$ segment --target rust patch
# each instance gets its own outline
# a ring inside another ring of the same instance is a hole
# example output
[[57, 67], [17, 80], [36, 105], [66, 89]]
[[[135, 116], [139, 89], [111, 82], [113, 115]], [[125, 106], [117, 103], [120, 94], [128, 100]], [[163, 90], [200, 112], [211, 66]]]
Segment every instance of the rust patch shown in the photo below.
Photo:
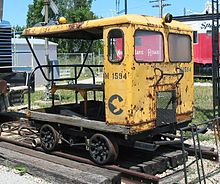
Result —
[[125, 117], [125, 121], [128, 126], [129, 124], [129, 122], [128, 117]]
[[146, 77], [146, 80], [154, 80], [154, 77]]
[[148, 98], [153, 99], [153, 96], [150, 92], [147, 96]]
[[31, 117], [32, 115], [31, 111], [30, 110], [26, 110], [25, 113], [27, 117]]
[[143, 122], [142, 124], [138, 124], [138, 125], [136, 124], [130, 128], [132, 129], [130, 130], [131, 134], [133, 134], [141, 132], [152, 129], [156, 127], [154, 121], [149, 121], [151, 122]]
[[188, 111], [188, 112], [180, 114], [177, 114], [176, 116], [177, 122], [181, 122], [189, 120], [192, 120], [193, 114], [193, 112], [192, 111]]
[[187, 85], [185, 91], [187, 94], [188, 90], [188, 86]]
[[7, 82], [7, 81], [1, 79], [0, 82], [0, 93], [6, 95], [8, 93]]
[[75, 29], [79, 29], [84, 22], [78, 22], [76, 23], [70, 24], [69, 27], [71, 30]]

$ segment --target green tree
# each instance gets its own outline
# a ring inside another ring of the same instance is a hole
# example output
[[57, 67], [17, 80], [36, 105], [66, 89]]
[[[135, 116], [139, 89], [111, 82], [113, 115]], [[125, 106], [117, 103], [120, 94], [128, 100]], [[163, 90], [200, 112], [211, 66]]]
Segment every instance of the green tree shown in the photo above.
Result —
[[44, 5], [43, 0], [34, 0], [32, 5], [31, 3], [28, 7], [27, 22], [27, 27], [30, 27], [35, 25], [36, 23], [43, 22], [44, 18], [41, 13], [43, 6]]
[[12, 31], [16, 33], [21, 33], [25, 28], [25, 26], [21, 26], [17, 25], [12, 27]]
[[[56, 21], [59, 16], [64, 16], [67, 20], [68, 23], [86, 21], [84, 20], [89, 20], [97, 18], [93, 12], [91, 10], [92, 0], [61, 0], [63, 1], [57, 0], [52, 0], [55, 2], [59, 9], [59, 14], [58, 16], [54, 15], [52, 11], [50, 9], [49, 12], [49, 18]], [[34, 0], [32, 5], [31, 3], [29, 6], [27, 17], [27, 26], [30, 27], [34, 26], [35, 24], [40, 22], [44, 22], [44, 18], [41, 13], [41, 11], [44, 5], [44, 0]], [[51, 41], [55, 41], [59, 44], [58, 49], [59, 52], [85, 52], [88, 46], [88, 44], [81, 40], [72, 42], [73, 41], [65, 40], [60, 40], [54, 39]], [[95, 51], [99, 50], [97, 48], [93, 50]], [[96, 43], [96, 45], [100, 45], [100, 43]]]

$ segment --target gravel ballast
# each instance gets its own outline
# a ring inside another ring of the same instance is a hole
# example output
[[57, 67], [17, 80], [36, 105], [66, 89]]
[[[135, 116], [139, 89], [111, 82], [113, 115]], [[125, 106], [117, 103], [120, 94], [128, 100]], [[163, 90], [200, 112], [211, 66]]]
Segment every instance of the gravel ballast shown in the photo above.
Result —
[[27, 173], [23, 174], [25, 175], [20, 175], [20, 173], [15, 169], [7, 167], [0, 165], [0, 184], [13, 184], [17, 183], [24, 184], [48, 184], [50, 183], [46, 181], [41, 178], [35, 177]]

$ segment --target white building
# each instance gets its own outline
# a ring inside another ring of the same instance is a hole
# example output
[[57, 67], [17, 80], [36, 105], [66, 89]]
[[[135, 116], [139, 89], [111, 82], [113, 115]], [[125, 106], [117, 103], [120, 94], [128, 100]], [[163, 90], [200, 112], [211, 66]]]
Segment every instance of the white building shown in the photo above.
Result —
[[[36, 61], [27, 43], [26, 39], [22, 38], [12, 38], [12, 48], [13, 54], [12, 61], [13, 71], [16, 72], [25, 72], [29, 73], [34, 70], [34, 68], [38, 66]], [[29, 40], [41, 65], [46, 65], [45, 52], [45, 40], [41, 39], [32, 39], [30, 38]], [[49, 46], [48, 50], [49, 56], [49, 60], [53, 61], [57, 61], [57, 46], [58, 44], [53, 42], [49, 42]], [[35, 87], [45, 85], [46, 83], [40, 70], [37, 70], [35, 74]], [[47, 73], [45, 68], [45, 73]]]

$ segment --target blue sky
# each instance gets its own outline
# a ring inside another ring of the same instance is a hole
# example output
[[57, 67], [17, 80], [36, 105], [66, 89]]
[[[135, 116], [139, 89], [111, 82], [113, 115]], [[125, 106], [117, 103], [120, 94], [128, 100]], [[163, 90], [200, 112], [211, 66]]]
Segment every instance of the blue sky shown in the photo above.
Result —
[[[4, 0], [4, 8], [3, 19], [9, 21], [10, 21], [11, 25], [21, 25], [21, 26], [26, 24], [26, 17], [28, 9], [28, 5], [32, 3], [34, 1], [32, 0]], [[175, 16], [179, 15], [183, 15], [183, 12], [184, 8], [185, 8], [194, 12], [202, 12], [204, 9], [206, 0], [166, 0], [166, 3], [168, 3], [172, 4], [172, 6], [166, 7], [164, 9], [164, 13], [168, 13], [167, 12], [171, 13]], [[152, 2], [150, 5], [149, 0], [128, 0], [128, 13], [133, 13], [149, 15], [158, 16], [159, 12], [158, 8], [152, 8]], [[115, 13], [116, 6], [115, 4], [115, 0], [95, 0], [93, 3], [92, 9], [96, 15], [104, 17], [108, 17], [114, 15]], [[120, 0], [120, 9], [122, 10], [124, 6], [124, 0]]]

